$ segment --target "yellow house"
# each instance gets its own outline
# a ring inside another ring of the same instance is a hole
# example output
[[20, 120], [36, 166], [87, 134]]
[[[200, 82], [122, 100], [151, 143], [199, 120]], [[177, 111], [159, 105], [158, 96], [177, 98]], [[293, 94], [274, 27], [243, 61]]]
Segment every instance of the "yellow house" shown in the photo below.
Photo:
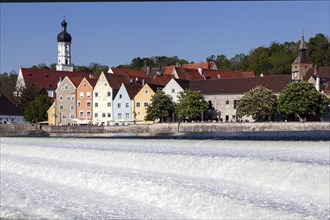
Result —
[[151, 102], [151, 99], [152, 97], [155, 93], [157, 89], [155, 86], [151, 85], [145, 84], [139, 92], [135, 95], [134, 99], [134, 103], [133, 114], [135, 123], [139, 124], [144, 123], [146, 123], [145, 119], [147, 110], [148, 107]]
[[54, 101], [50, 108], [47, 110], [48, 116], [48, 125], [56, 125], [56, 117], [55, 110], [56, 104], [55, 102], [57, 101]]

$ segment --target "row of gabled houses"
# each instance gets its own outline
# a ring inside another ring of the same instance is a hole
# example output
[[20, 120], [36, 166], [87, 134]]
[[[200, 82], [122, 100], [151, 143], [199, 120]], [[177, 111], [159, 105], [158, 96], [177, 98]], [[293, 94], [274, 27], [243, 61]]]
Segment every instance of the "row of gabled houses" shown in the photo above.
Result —
[[[48, 112], [48, 122], [52, 125], [83, 124], [108, 125], [140, 123], [145, 123], [146, 110], [150, 104], [151, 98], [156, 91], [172, 85], [169, 81], [174, 80], [191, 82], [196, 81], [214, 81], [211, 79], [246, 78], [254, 78], [254, 72], [247, 72], [225, 71], [205, 69], [198, 67], [194, 69], [188, 67], [193, 65], [189, 63], [185, 68], [176, 66], [172, 66], [157, 68], [152, 68], [149, 73], [142, 70], [133, 70], [114, 68], [110, 68], [107, 73], [95, 74], [88, 73], [33, 69], [29, 68], [20, 68], [17, 84], [17, 88], [28, 85], [45, 88], [54, 102]], [[176, 102], [177, 97], [172, 92], [168, 94], [171, 94]], [[194, 66], [203, 66], [205, 63], [193, 64]], [[182, 87], [181, 91], [188, 88]]]
[[178, 102], [177, 97], [181, 91], [187, 89], [201, 91], [207, 101], [212, 105], [216, 112], [216, 119], [223, 121], [236, 121], [236, 111], [237, 103], [244, 93], [259, 85], [266, 87], [278, 94], [292, 80], [289, 75], [280, 76], [245, 78], [238, 78], [211, 80], [190, 81], [181, 79], [173, 78], [164, 86], [148, 83], [149, 80], [136, 78], [132, 80], [124, 75], [106, 74], [102, 73], [97, 79], [86, 77], [82, 78], [71, 77], [67, 76], [59, 82], [56, 91], [56, 99], [48, 112], [48, 124], [55, 125], [91, 124], [98, 125], [116, 125], [145, 123], [147, 109], [151, 102], [151, 98], [155, 94], [157, 90], [162, 90], [173, 98], [174, 102]]

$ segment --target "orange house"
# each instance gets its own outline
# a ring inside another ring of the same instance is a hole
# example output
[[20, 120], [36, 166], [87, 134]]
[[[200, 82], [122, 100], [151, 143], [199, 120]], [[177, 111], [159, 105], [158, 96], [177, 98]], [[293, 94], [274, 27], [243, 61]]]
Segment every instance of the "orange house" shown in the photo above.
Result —
[[77, 94], [76, 92], [77, 98], [77, 110], [76, 114], [78, 121], [77, 119], [77, 124], [90, 124], [92, 123], [93, 111], [92, 113], [93, 105], [93, 89], [97, 81], [97, 79], [89, 79], [83, 78], [83, 79], [77, 88]]

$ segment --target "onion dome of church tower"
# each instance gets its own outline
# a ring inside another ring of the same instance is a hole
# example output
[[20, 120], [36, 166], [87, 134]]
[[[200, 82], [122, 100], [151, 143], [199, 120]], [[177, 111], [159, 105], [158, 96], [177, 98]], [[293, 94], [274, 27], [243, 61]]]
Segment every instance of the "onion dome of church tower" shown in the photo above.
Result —
[[64, 18], [61, 24], [62, 28], [62, 32], [60, 32], [57, 36], [57, 41], [60, 42], [70, 42], [70, 44], [72, 39], [71, 36], [66, 30], [67, 26], [67, 22], [65, 20], [65, 18]]

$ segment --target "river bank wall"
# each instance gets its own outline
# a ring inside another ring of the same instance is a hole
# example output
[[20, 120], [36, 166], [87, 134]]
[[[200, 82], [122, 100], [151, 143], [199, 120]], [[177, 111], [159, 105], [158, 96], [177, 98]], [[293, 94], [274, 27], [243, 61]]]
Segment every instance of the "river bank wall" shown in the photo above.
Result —
[[117, 126], [51, 126], [34, 124], [36, 125], [16, 125], [12, 124], [8, 125], [0, 125], [0, 137], [17, 136], [69, 136], [73, 135], [76, 136], [80, 134], [86, 136], [89, 134], [99, 134], [105, 136], [115, 136], [121, 134], [131, 134], [144, 136], [162, 134], [185, 133], [212, 133], [235, 132], [247, 132], [270, 131], [330, 131], [330, 122], [307, 122], [303, 123], [299, 122], [280, 122], [282, 123], [274, 122], [275, 123], [268, 122], [266, 123], [170, 123], [146, 124], [139, 125]]

